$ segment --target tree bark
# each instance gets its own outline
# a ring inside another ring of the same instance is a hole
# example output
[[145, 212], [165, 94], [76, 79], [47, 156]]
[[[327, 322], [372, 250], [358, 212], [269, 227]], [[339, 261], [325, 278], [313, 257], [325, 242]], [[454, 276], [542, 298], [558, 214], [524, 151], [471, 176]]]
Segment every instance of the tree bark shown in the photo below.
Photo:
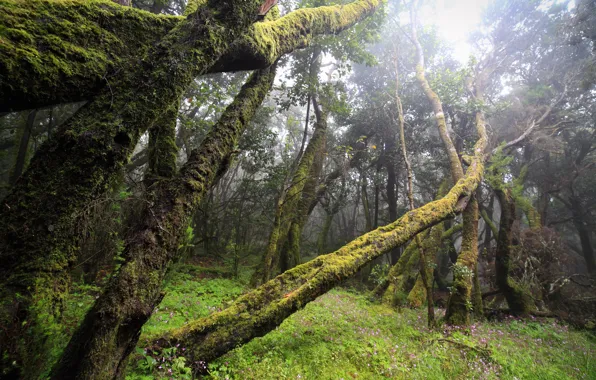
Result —
[[14, 167], [9, 180], [10, 185], [14, 185], [23, 172], [25, 166], [29, 144], [29, 142], [37, 113], [37, 109], [29, 112], [26, 122], [25, 127], [21, 135], [19, 146], [16, 158]]
[[161, 178], [171, 178], [176, 172], [176, 164], [178, 149], [176, 142], [176, 132], [177, 118], [180, 105], [180, 101], [176, 100], [159, 118], [149, 130], [148, 157], [148, 167], [145, 176], [145, 182], [149, 188], [153, 183]]

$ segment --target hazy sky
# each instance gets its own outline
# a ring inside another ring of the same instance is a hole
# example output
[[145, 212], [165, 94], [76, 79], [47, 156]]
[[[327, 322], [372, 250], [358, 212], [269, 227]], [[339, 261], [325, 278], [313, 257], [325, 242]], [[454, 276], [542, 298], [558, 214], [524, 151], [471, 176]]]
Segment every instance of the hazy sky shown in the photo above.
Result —
[[420, 9], [418, 19], [422, 25], [426, 25], [435, 24], [442, 38], [452, 43], [454, 50], [454, 55], [461, 63], [466, 63], [472, 50], [470, 45], [467, 40], [469, 33], [477, 27], [481, 20], [483, 9], [489, 4], [490, 0], [437, 0], [434, 6], [425, 5]]

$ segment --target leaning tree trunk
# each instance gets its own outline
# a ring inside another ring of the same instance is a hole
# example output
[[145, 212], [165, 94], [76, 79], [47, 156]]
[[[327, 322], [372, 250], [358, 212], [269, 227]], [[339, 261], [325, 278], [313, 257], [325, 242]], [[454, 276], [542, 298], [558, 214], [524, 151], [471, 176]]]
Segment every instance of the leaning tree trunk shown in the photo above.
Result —
[[245, 128], [268, 92], [275, 76], [275, 70], [271, 68], [254, 74], [244, 86], [234, 101], [226, 110], [198, 149], [194, 151], [178, 175], [171, 180], [157, 181], [153, 203], [149, 207], [143, 219], [144, 223], [128, 238], [124, 253], [126, 260], [86, 317], [71, 340], [59, 362], [52, 372], [54, 379], [109, 378], [122, 374], [126, 358], [136, 345], [140, 330], [162, 298], [161, 287], [168, 264], [175, 257], [180, 239], [199, 203], [225, 165]]
[[315, 199], [318, 184], [322, 169], [326, 147], [326, 132], [327, 120], [322, 119], [327, 117], [327, 113], [320, 110], [315, 94], [312, 94], [313, 107], [317, 120], [315, 128], [324, 128], [325, 133], [317, 143], [317, 150], [315, 151], [313, 160], [309, 171], [307, 180], [302, 191], [302, 196], [291, 220], [291, 224], [287, 239], [288, 243], [286, 246], [289, 251], [281, 253], [291, 259], [287, 268], [290, 269], [301, 263], [301, 239], [303, 231], [311, 211], [310, 206]]
[[[0, 22], [9, 22], [0, 29], [1, 38], [7, 43], [0, 44], [0, 103], [10, 109], [29, 108], [37, 101], [48, 103], [70, 99], [65, 93], [75, 90], [94, 98], [84, 106], [39, 149], [26, 172], [3, 202], [0, 220], [0, 272], [2, 284], [0, 319], [0, 348], [2, 372], [18, 371], [23, 368], [33, 373], [41, 367], [47, 347], [49, 322], [60, 313], [63, 298], [69, 283], [67, 269], [77, 256], [76, 236], [72, 232], [78, 215], [94, 200], [104, 193], [122, 169], [141, 135], [179, 97], [194, 78], [209, 71], [237, 39], [262, 27], [252, 27], [261, 2], [256, 0], [241, 2], [220, 2], [212, 0], [192, 14], [169, 25], [170, 18], [120, 7], [110, 2], [57, 2], [37, 1], [2, 4]], [[359, 0], [347, 5], [304, 9], [292, 13], [270, 27], [284, 29], [271, 40], [262, 33], [252, 39], [256, 50], [263, 48], [271, 53], [266, 58], [275, 60], [281, 54], [305, 44], [315, 35], [340, 32], [372, 13], [381, 3], [375, 0]], [[47, 39], [69, 43], [68, 38], [74, 38], [71, 46], [84, 48], [66, 52], [57, 59], [53, 50], [38, 53], [36, 44], [43, 44]], [[55, 35], [56, 31], [44, 16], [30, 16], [45, 13], [73, 22], [68, 35]], [[122, 54], [108, 55], [111, 47], [133, 52], [140, 44], [142, 53], [118, 61], [117, 69], [110, 70], [108, 66]], [[81, 61], [78, 51], [87, 51], [95, 66], [75, 67]], [[19, 38], [18, 27], [27, 26], [30, 39]], [[18, 55], [28, 52], [38, 54], [42, 62]], [[133, 37], [130, 41], [121, 39], [123, 27]], [[153, 40], [145, 35], [155, 33], [157, 28], [161, 37]], [[37, 62], [45, 69], [37, 72], [30, 62]], [[68, 83], [67, 88], [54, 88], [51, 84]], [[101, 25], [114, 25], [111, 32], [103, 29]], [[28, 78], [27, 84], [19, 87], [21, 78]], [[21, 92], [34, 97], [23, 99]]]
[[357, 271], [377, 257], [406, 242], [420, 232], [462, 211], [481, 180], [483, 173], [483, 154], [486, 144], [486, 133], [480, 126], [478, 130], [480, 137], [474, 148], [474, 157], [465, 175], [449, 192], [444, 198], [427, 204], [406, 214], [395, 222], [365, 234], [331, 254], [320, 256], [313, 260], [289, 270], [241, 297], [226, 309], [203, 319], [192, 322], [185, 326], [172, 332], [155, 343], [163, 347], [180, 344], [187, 349], [185, 356], [190, 363], [207, 362], [256, 337], [264, 335], [275, 328], [286, 318], [342, 281], [354, 275]]

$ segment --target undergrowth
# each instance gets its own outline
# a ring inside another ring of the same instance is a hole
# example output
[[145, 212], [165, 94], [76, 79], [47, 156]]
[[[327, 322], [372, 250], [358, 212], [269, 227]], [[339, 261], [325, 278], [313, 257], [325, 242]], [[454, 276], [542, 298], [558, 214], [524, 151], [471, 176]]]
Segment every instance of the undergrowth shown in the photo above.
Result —
[[[575, 331], [552, 319], [522, 320], [511, 318], [501, 322], [477, 323], [465, 329], [445, 326], [430, 330], [426, 327], [425, 310], [402, 309], [398, 311], [370, 301], [365, 294], [346, 289], [334, 289], [287, 319], [275, 330], [240, 347], [208, 365], [206, 379], [481, 379], [596, 379], [596, 338], [588, 332]], [[144, 328], [137, 348], [130, 361], [127, 379], [191, 379], [190, 367], [184, 357], [185, 347], [174, 347], [158, 356], [152, 350], [150, 342], [168, 330], [223, 308], [245, 290], [244, 281], [222, 278], [210, 278], [218, 271], [211, 270], [208, 277], [204, 271], [183, 264], [167, 278], [164, 299]], [[66, 314], [72, 328], [76, 326], [75, 319], [82, 316], [95, 297], [97, 288], [84, 287], [75, 292]], [[437, 310], [440, 317], [445, 310]]]

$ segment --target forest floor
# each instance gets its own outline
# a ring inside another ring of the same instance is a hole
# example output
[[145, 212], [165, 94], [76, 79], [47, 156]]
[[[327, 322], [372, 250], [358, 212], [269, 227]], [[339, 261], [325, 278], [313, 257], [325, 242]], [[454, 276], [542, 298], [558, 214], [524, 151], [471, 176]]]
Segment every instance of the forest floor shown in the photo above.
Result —
[[[315, 300], [286, 320], [276, 330], [236, 349], [209, 365], [209, 379], [446, 379], [596, 379], [596, 337], [593, 333], [575, 330], [552, 319], [535, 319], [523, 320], [511, 318], [502, 321], [476, 323], [465, 329], [444, 326], [431, 330], [426, 327], [425, 310], [402, 309], [396, 310], [370, 300], [368, 295], [348, 288], [338, 288]], [[172, 348], [165, 356], [156, 357], [148, 346], [152, 338], [171, 328], [181, 326], [191, 320], [217, 311], [246, 290], [247, 278], [229, 279], [225, 270], [179, 264], [167, 281], [165, 298], [143, 330], [139, 345], [130, 362], [127, 379], [191, 379], [190, 371], [184, 358], [185, 347]], [[75, 293], [69, 315], [81, 314], [82, 310], [93, 301], [93, 288], [87, 287]], [[438, 309], [439, 317], [445, 310]]]

